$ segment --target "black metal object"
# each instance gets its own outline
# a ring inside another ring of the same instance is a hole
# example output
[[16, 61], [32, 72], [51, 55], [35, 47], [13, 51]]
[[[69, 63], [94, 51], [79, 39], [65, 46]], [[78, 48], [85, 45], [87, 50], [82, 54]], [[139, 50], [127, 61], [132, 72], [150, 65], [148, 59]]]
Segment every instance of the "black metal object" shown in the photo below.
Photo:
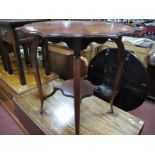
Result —
[[[146, 71], [144, 66], [142, 63], [132, 52], [126, 51], [125, 58], [125, 62], [123, 72], [123, 74], [121, 78], [121, 82], [119, 88], [117, 88], [117, 93], [114, 103], [116, 106], [126, 111], [134, 109], [141, 105], [146, 98], [147, 97], [148, 89], [148, 80]], [[110, 48], [102, 51], [95, 56], [92, 60], [88, 68], [88, 80], [92, 82], [92, 84], [97, 85], [97, 87], [94, 92], [94, 96], [95, 95], [104, 100], [109, 101], [111, 96], [112, 88], [114, 81], [117, 69], [118, 63], [118, 59], [119, 53], [117, 48]]]

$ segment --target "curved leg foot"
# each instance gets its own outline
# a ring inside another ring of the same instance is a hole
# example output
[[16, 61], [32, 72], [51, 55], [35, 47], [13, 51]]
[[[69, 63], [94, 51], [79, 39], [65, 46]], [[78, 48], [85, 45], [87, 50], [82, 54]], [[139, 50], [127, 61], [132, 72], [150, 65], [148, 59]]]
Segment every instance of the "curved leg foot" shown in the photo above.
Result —
[[114, 112], [113, 108], [113, 104], [114, 100], [113, 97], [110, 101], [110, 112], [113, 113]]
[[43, 114], [44, 112], [43, 108], [44, 102], [45, 99], [55, 94], [55, 92], [58, 90], [55, 86], [53, 92], [48, 95], [42, 98], [44, 99], [41, 99], [41, 105], [40, 110], [40, 114]]
[[44, 112], [43, 107], [44, 101], [42, 99], [41, 103], [40, 114], [43, 114]]
[[53, 92], [43, 98], [45, 99], [55, 94], [56, 91], [59, 90], [57, 87], [54, 87], [53, 90]]

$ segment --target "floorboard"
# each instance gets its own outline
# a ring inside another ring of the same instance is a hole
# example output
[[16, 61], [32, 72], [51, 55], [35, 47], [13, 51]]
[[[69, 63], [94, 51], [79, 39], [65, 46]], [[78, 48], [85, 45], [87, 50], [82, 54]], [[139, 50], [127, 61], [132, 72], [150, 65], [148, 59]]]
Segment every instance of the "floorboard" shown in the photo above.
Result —
[[[38, 92], [33, 74], [31, 68], [25, 68], [26, 79], [27, 81], [27, 85], [23, 86], [20, 85], [18, 76], [16, 68], [14, 62], [13, 63], [14, 74], [10, 75], [3, 71], [1, 64], [0, 67], [0, 91], [5, 94], [2, 98], [5, 103], [9, 103], [8, 106], [12, 111], [14, 115], [18, 118], [30, 134], [36, 134], [59, 135], [71, 135], [75, 134], [74, 121], [74, 107], [73, 98], [65, 97], [59, 90], [51, 97], [47, 99], [44, 104], [44, 112], [41, 116], [40, 111], [40, 100], [38, 96]], [[80, 123], [80, 134], [85, 135], [111, 135], [115, 134], [120, 135], [124, 135], [128, 134], [131, 135], [135, 134], [139, 134], [142, 128], [144, 123], [141, 119], [121, 110], [116, 107], [114, 107], [115, 114], [108, 113], [110, 108], [109, 104], [98, 98], [94, 96], [86, 98], [82, 100], [81, 106]], [[47, 94], [52, 91], [54, 85], [58, 85], [62, 84], [63, 80], [59, 79], [58, 80], [59, 76], [52, 72], [50, 76], [45, 76], [44, 69], [40, 67], [41, 78], [43, 86], [44, 93]]]
[[[49, 135], [53, 134], [60, 135], [71, 135], [75, 134], [74, 121], [74, 108], [73, 99], [69, 97], [65, 97], [61, 92], [62, 91], [57, 91], [54, 95], [46, 100], [44, 104], [44, 113], [40, 115], [40, 101], [38, 95], [37, 89], [33, 89], [23, 94], [17, 96], [14, 99], [16, 103], [37, 125], [44, 133]], [[144, 122], [140, 119], [126, 112], [115, 107], [114, 108], [115, 114], [108, 113], [110, 108], [109, 104], [98, 98], [94, 96], [86, 98], [82, 100], [81, 106], [81, 110], [80, 121], [81, 119], [80, 128], [80, 134], [85, 135], [112, 135], [116, 134], [118, 135], [135, 134], [139, 134]], [[59, 81], [55, 81], [44, 84], [44, 92], [46, 93], [52, 91], [53, 85]]]

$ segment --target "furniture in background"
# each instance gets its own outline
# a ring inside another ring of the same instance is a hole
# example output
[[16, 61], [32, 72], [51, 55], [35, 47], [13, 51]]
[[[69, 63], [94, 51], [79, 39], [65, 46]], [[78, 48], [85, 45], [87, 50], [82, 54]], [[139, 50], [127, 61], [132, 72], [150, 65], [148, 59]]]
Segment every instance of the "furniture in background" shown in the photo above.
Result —
[[[114, 105], [126, 111], [132, 110], [136, 108], [142, 104], [145, 100], [147, 96], [148, 92], [149, 85], [148, 84], [148, 79], [145, 67], [144, 66], [137, 56], [136, 56], [131, 52], [126, 50], [125, 55], [125, 60], [120, 84], [117, 90], [116, 96], [114, 101]], [[118, 48], [109, 48], [101, 51], [92, 59], [89, 65], [88, 70], [87, 78], [92, 84], [96, 86], [95, 90], [94, 91], [94, 95], [108, 102], [110, 101], [111, 93], [111, 88], [113, 85], [118, 63], [118, 57], [119, 53]]]
[[[33, 69], [36, 80], [40, 98], [41, 102], [41, 113], [43, 113], [43, 108], [44, 100], [48, 97], [52, 95], [53, 93], [46, 96], [44, 95], [41, 84], [40, 77], [36, 60], [36, 50], [40, 36], [44, 41], [52, 40], [50, 41], [55, 42], [59, 42], [61, 41], [66, 42], [69, 48], [73, 49], [74, 54], [73, 67], [74, 65], [73, 74], [74, 82], [73, 80], [74, 88], [74, 92], [72, 93], [74, 98], [75, 120], [75, 133], [78, 134], [80, 133], [80, 104], [82, 97], [80, 94], [80, 82], [83, 87], [83, 81], [80, 81], [80, 62], [81, 50], [85, 49], [90, 43], [94, 41], [98, 43], [105, 43], [109, 38], [116, 42], [120, 53], [119, 56], [119, 63], [116, 75], [114, 84], [112, 90], [112, 95], [110, 101], [111, 112], [113, 113], [113, 103], [115, 96], [116, 90], [119, 84], [122, 73], [122, 68], [123, 70], [125, 52], [123, 43], [122, 42], [122, 36], [127, 35], [132, 35], [136, 30], [132, 27], [124, 25], [112, 23], [112, 24], [102, 22], [86, 21], [55, 21], [53, 22], [46, 22], [29, 24], [22, 27], [18, 30], [25, 32], [27, 34], [32, 35], [35, 37], [31, 44], [30, 52], [31, 56], [32, 64]], [[88, 83], [84, 81], [84, 83]], [[35, 31], [35, 36], [34, 34]]]
[[[65, 43], [54, 44], [52, 43], [48, 43], [48, 50], [49, 62], [49, 66], [51, 71], [58, 74], [61, 78], [65, 80], [74, 78], [73, 77], [73, 54], [74, 56], [73, 50], [68, 47]], [[81, 77], [85, 77], [87, 73], [88, 63], [89, 59], [90, 60], [88, 55], [92, 55], [93, 51], [92, 50], [94, 49], [87, 48], [87, 49], [81, 52]], [[85, 54], [86, 53], [88, 54]]]
[[[126, 50], [131, 51], [140, 59], [145, 66], [147, 66], [146, 58], [148, 54], [151, 50], [151, 48], [147, 48], [135, 46], [132, 42], [136, 40], [137, 40], [137, 38], [127, 37], [123, 37], [123, 43]], [[102, 44], [103, 49], [110, 48], [115, 48], [118, 46], [113, 42], [110, 41], [106, 42], [103, 46]]]
[[[148, 97], [154, 100], [155, 100], [155, 66], [153, 65], [148, 64], [147, 69], [148, 74], [149, 78], [149, 82], [150, 86]], [[141, 32], [138, 32], [134, 34], [139, 37], [144, 37], [152, 40], [155, 41], [155, 26], [153, 25], [147, 25], [149, 26], [144, 26]], [[155, 65], [155, 61], [154, 59], [154, 63]]]
[[[153, 65], [148, 64], [147, 59], [148, 59], [148, 55], [152, 50], [152, 48], [150, 48], [138, 47], [134, 45], [131, 43], [130, 42], [131, 39], [133, 40], [134, 39], [134, 40], [137, 38], [131, 38], [127, 37], [129, 38], [122, 37], [125, 38], [123, 42], [124, 44], [125, 49], [131, 51], [139, 58], [144, 65], [146, 69], [148, 75], [149, 85], [148, 97], [154, 100], [155, 100], [155, 88], [154, 90], [155, 86], [155, 66], [151, 66]], [[105, 48], [103, 49], [110, 48], [115, 48], [117, 47], [115, 43], [113, 42], [106, 42], [103, 47]]]
[[152, 40], [155, 40], [155, 26], [151, 25], [147, 25], [149, 26], [143, 26], [141, 29], [141, 31], [135, 33], [135, 36], [138, 37], [143, 37], [148, 38]]
[[49, 43], [48, 46], [49, 65], [51, 71], [57, 73], [61, 78], [65, 80], [67, 79], [71, 79], [73, 76], [72, 77], [73, 69], [73, 64], [72, 66], [73, 60], [73, 51], [71, 50], [69, 50], [69, 48], [63, 45], [58, 45], [51, 43]]
[[8, 44], [12, 45], [14, 53], [18, 71], [20, 83], [23, 85], [26, 84], [26, 80], [25, 77], [24, 72], [20, 51], [19, 45], [22, 45], [24, 49], [25, 57], [26, 55], [26, 63], [29, 63], [28, 56], [27, 45], [31, 42], [32, 38], [32, 37], [29, 36], [29, 37], [21, 32], [16, 33], [15, 28], [19, 26], [23, 26], [23, 25], [28, 23], [45, 21], [46, 20], [38, 19], [2, 19], [4, 20], [0, 20], [0, 37], [1, 55], [3, 63], [4, 69], [6, 71], [10, 74], [14, 73], [13, 72], [10, 61], [8, 51], [6, 47], [6, 44]]

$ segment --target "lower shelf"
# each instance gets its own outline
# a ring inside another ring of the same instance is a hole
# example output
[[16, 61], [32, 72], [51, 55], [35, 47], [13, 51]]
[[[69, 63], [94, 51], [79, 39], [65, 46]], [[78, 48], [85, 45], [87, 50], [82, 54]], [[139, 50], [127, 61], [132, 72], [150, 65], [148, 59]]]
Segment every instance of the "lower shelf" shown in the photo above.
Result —
[[[25, 93], [17, 95], [14, 99], [16, 105], [20, 108], [22, 112], [26, 114], [29, 119], [41, 130], [43, 134], [52, 135], [71, 135], [75, 134], [74, 121], [74, 107], [73, 98], [67, 97], [64, 96], [61, 91], [57, 91], [54, 95], [45, 100], [44, 107], [44, 113], [40, 115], [40, 100], [38, 96], [38, 92], [36, 88]], [[122, 135], [130, 135], [139, 134], [143, 126], [144, 122], [138, 118], [114, 106], [114, 114], [109, 113], [110, 107], [108, 103], [94, 96], [92, 96], [83, 99], [81, 103], [80, 126], [80, 134], [85, 135], [115, 135], [113, 134]], [[53, 81], [43, 85], [43, 89], [45, 93], [51, 92], [53, 88]]]

